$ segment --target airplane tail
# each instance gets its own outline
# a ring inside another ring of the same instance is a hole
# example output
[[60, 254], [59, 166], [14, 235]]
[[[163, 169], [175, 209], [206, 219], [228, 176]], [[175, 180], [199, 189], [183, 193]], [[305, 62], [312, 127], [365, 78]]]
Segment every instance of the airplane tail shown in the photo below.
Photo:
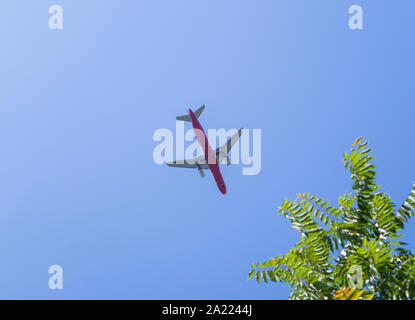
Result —
[[[185, 116], [180, 116], [176, 117], [177, 120], [182, 121], [191, 122], [191, 119], [189, 115], [183, 115]], [[205, 108], [205, 105], [202, 105], [201, 107], [194, 112], [195, 117], [198, 118], [200, 118], [199, 117]]]

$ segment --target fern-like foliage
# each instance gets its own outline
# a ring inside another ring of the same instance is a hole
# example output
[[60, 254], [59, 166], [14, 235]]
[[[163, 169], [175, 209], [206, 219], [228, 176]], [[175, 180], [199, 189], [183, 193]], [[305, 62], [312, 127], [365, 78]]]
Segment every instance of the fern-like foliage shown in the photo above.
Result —
[[[353, 143], [351, 152], [345, 153], [343, 159], [345, 167], [350, 172], [353, 185], [353, 192], [339, 197], [337, 204], [333, 205], [321, 198], [307, 193], [299, 194], [296, 200], [285, 200], [277, 211], [290, 220], [293, 228], [301, 234], [300, 241], [286, 255], [279, 255], [269, 260], [252, 265], [252, 269], [249, 273], [248, 278], [255, 277], [258, 282], [284, 282], [291, 286], [290, 299], [355, 299], [413, 299], [415, 295], [415, 257], [404, 247], [405, 243], [397, 241], [406, 222], [414, 215], [415, 201], [415, 183], [409, 195], [397, 211], [388, 195], [378, 191], [379, 187], [375, 181], [375, 168], [371, 154], [371, 149], [367, 148], [368, 143], [359, 138]], [[357, 284], [352, 281], [358, 279]], [[352, 273], [357, 270], [357, 274]]]
[[352, 288], [347, 287], [343, 287], [337, 291], [334, 297], [335, 300], [371, 300], [374, 298], [374, 294], [366, 292], [364, 291], [366, 290], [359, 290]]

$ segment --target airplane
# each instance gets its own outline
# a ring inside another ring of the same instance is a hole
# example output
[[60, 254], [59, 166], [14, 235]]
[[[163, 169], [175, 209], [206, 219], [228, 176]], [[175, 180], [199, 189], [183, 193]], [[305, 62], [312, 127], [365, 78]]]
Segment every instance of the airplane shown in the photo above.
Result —
[[209, 169], [212, 174], [217, 186], [221, 193], [225, 195], [227, 191], [225, 183], [220, 170], [219, 165], [226, 158], [227, 165], [231, 164], [228, 153], [241, 136], [242, 128], [226, 141], [227, 142], [214, 151], [209, 144], [207, 137], [198, 119], [205, 108], [203, 104], [199, 109], [194, 112], [191, 109], [187, 110], [188, 115], [180, 116], [176, 117], [177, 120], [182, 121], [191, 122], [198, 142], [203, 152], [202, 156], [196, 158], [171, 162], [166, 162], [167, 165], [171, 167], [190, 168], [197, 169], [202, 179], [205, 175], [203, 171], [205, 169]]

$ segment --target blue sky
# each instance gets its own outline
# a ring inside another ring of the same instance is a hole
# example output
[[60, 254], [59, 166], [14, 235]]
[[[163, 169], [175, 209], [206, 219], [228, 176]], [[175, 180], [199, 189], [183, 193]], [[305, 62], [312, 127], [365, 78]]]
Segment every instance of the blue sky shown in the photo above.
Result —
[[[0, 3], [0, 83], [2, 90], [0, 97], [0, 298], [53, 299], [286, 299], [290, 289], [282, 285], [260, 285], [246, 279], [250, 264], [287, 251], [299, 237], [284, 217], [276, 215], [277, 207], [286, 198], [295, 198], [296, 193], [308, 191], [335, 202], [342, 193], [352, 191], [349, 176], [342, 164], [342, 156], [357, 136], [365, 136], [374, 149], [379, 183], [398, 205], [403, 201], [415, 179], [413, 83], [415, 47], [413, 40], [415, 4], [409, 1], [381, 2], [358, 0], [261, 0], [257, 1], [227, 0], [79, 1], [11, 0]], [[158, 166], [153, 161], [153, 132], [160, 128], [175, 129], [175, 116], [205, 103], [206, 109], [200, 119], [205, 128], [245, 128], [262, 130], [262, 172], [256, 176], [242, 176], [241, 166], [224, 167], [222, 171], [228, 190], [226, 197], [220, 194], [210, 176], [202, 180], [196, 172]], [[355, 3], [364, 8], [364, 30], [354, 32], [348, 28], [348, 7]], [[48, 288], [48, 267], [55, 264], [62, 265], [64, 272], [64, 290], [54, 292]], [[64, 29], [52, 31], [48, 27], [48, 7], [54, 4], [63, 6]], [[405, 230], [410, 247], [415, 247], [414, 222]]]

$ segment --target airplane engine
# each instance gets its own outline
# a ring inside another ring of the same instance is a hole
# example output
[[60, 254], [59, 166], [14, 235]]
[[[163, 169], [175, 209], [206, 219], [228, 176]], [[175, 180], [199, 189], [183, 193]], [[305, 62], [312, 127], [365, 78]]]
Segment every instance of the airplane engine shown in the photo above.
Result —
[[205, 174], [202, 168], [197, 164], [197, 168], [201, 178], [205, 177]]
[[205, 173], [204, 173], [203, 169], [199, 168], [198, 170], [201, 177], [201, 178], [205, 177]]

